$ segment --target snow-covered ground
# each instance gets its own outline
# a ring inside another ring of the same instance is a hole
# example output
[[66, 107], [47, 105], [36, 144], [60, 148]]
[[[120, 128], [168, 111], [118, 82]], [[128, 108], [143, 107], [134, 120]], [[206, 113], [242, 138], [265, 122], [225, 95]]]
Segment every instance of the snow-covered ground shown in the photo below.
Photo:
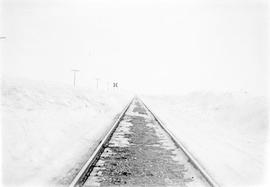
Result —
[[14, 186], [52, 186], [68, 184], [76, 172], [91, 153], [101, 138], [112, 124], [114, 118], [124, 107], [128, 103], [132, 96], [128, 94], [102, 91], [80, 88], [75, 89], [67, 85], [62, 86], [56, 84], [23, 80], [18, 81], [10, 80], [3, 80], [2, 85], [2, 107], [1, 111], [2, 117], [2, 162], [3, 184]]
[[142, 96], [143, 100], [174, 134], [206, 169], [211, 176], [222, 186], [258, 186], [262, 184], [262, 178], [265, 174], [265, 169], [266, 161], [265, 150], [268, 127], [268, 118], [267, 99], [263, 97], [256, 97], [250, 96], [246, 93], [202, 93], [198, 92], [181, 96]]
[[[2, 169], [4, 184], [14, 186], [50, 186], [67, 185], [91, 153], [101, 138], [112, 124], [114, 118], [131, 99], [132, 95], [114, 92], [101, 91], [79, 88], [74, 89], [71, 86], [23, 80], [17, 81], [3, 80], [1, 94], [2, 106], [1, 110], [2, 118]], [[261, 180], [265, 170], [265, 150], [268, 127], [267, 99], [263, 97], [252, 97], [245, 93], [198, 93], [181, 96], [142, 96], [141, 98], [161, 119], [165, 124], [200, 162], [217, 182], [223, 186], [243, 186], [248, 185], [257, 186]]]

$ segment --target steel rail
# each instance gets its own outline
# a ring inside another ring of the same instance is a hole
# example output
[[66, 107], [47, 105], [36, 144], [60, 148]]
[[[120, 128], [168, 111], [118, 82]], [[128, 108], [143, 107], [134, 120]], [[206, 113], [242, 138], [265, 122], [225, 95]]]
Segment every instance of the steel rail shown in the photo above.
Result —
[[188, 150], [175, 136], [153, 112], [149, 107], [145, 105], [143, 101], [141, 99], [137, 98], [137, 99], [141, 101], [141, 102], [148, 110], [154, 118], [159, 124], [164, 131], [168, 134], [177, 147], [179, 147], [184, 153], [187, 157], [191, 164], [199, 171], [209, 184], [210, 186], [215, 187], [219, 187], [218, 183], [211, 177], [205, 169], [205, 168], [201, 166], [197, 160]]
[[89, 176], [92, 171], [93, 167], [98, 160], [104, 149], [107, 143], [108, 142], [115, 131], [126, 112], [134, 100], [135, 99], [139, 100], [150, 113], [153, 117], [158, 123], [161, 127], [169, 136], [176, 146], [180, 148], [187, 157], [191, 164], [198, 170], [208, 183], [209, 185], [213, 187], [217, 187], [219, 186], [216, 182], [206, 171], [199, 163], [195, 158], [187, 149], [174, 135], [164, 124], [153, 112], [149, 107], [145, 105], [143, 101], [137, 97], [134, 97], [126, 106], [116, 120], [111, 128], [96, 148], [92, 155], [91, 156], [73, 180], [69, 186], [70, 187], [79, 187], [83, 186], [83, 185]]
[[111, 128], [96, 148], [95, 150], [76, 176], [73, 180], [69, 186], [70, 187], [79, 187], [83, 186], [83, 185], [89, 176], [92, 171], [93, 167], [93, 165], [97, 162], [99, 157], [102, 153], [107, 143], [110, 139], [126, 112], [132, 103], [134, 99], [134, 97], [126, 106], [118, 117]]

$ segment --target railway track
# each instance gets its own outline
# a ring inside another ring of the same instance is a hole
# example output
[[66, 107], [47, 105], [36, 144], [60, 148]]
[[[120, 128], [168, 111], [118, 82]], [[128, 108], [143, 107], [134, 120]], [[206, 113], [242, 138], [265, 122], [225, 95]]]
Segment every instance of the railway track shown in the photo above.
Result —
[[214, 187], [218, 186], [212, 178], [207, 173], [187, 150], [173, 135], [163, 124], [151, 110], [138, 98], [134, 98], [124, 109], [112, 127], [101, 142], [92, 155], [79, 172], [70, 185], [70, 187], [85, 186], [83, 187], [102, 186], [186, 186], [210, 186]]

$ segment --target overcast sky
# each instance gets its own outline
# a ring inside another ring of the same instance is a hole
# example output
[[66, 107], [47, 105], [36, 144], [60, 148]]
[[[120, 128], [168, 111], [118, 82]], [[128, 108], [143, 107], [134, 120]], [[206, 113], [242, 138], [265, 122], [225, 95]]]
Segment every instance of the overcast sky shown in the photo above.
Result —
[[265, 1], [231, 0], [227, 1], [223, 0], [216, 1], [190, 0], [175, 1], [163, 0], [106, 1], [78, 0], [4, 0], [3, 9], [3, 18], [4, 24], [0, 34], [8, 38], [1, 41], [3, 45], [3, 75], [18, 78], [24, 77], [29, 79], [72, 83], [72, 74], [71, 69], [80, 69], [78, 80], [80, 84], [87, 84], [91, 85], [96, 77], [105, 81], [118, 81], [121, 88], [130, 89], [138, 93], [183, 93], [198, 90], [223, 91], [247, 91], [259, 94], [266, 94], [267, 82], [267, 9]]

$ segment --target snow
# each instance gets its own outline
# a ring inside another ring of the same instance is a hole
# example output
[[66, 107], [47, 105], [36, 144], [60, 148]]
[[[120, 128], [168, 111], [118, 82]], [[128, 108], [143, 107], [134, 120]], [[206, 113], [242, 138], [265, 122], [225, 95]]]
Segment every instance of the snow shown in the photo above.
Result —
[[258, 186], [264, 184], [266, 157], [265, 159], [268, 124], [267, 97], [256, 97], [252, 96], [247, 93], [215, 93], [197, 92], [181, 96], [147, 96], [145, 95], [141, 97], [145, 103], [165, 124], [168, 128], [185, 146], [219, 185], [224, 186], [247, 186], [245, 185]]
[[[98, 91], [94, 89], [78, 88], [74, 89], [71, 86], [25, 80], [11, 80], [7, 79], [2, 81], [1, 107], [2, 121], [2, 165], [3, 181], [5, 185], [14, 186], [60, 186], [69, 184], [78, 170], [85, 162], [102, 137], [112, 124], [115, 117], [131, 99], [131, 94], [109, 91]], [[268, 118], [268, 100], [264, 97], [255, 97], [245, 93], [214, 93], [198, 92], [181, 96], [148, 96], [144, 95], [140, 97], [146, 105], [150, 107], [173, 133], [195, 157], [215, 180], [222, 186], [244, 186], [248, 185], [257, 186], [264, 181], [266, 159], [265, 154], [265, 148], [267, 144]]]
[[131, 98], [131, 94], [112, 91], [98, 91], [93, 89], [79, 88], [74, 89], [72, 86], [62, 85], [55, 83], [35, 82], [27, 80], [14, 80], [4, 79], [2, 82], [2, 107], [1, 111], [2, 115], [2, 150], [3, 184], [11, 186], [59, 186], [68, 184], [99, 142], [101, 138], [111, 126], [116, 115], [121, 112], [124, 107]]

